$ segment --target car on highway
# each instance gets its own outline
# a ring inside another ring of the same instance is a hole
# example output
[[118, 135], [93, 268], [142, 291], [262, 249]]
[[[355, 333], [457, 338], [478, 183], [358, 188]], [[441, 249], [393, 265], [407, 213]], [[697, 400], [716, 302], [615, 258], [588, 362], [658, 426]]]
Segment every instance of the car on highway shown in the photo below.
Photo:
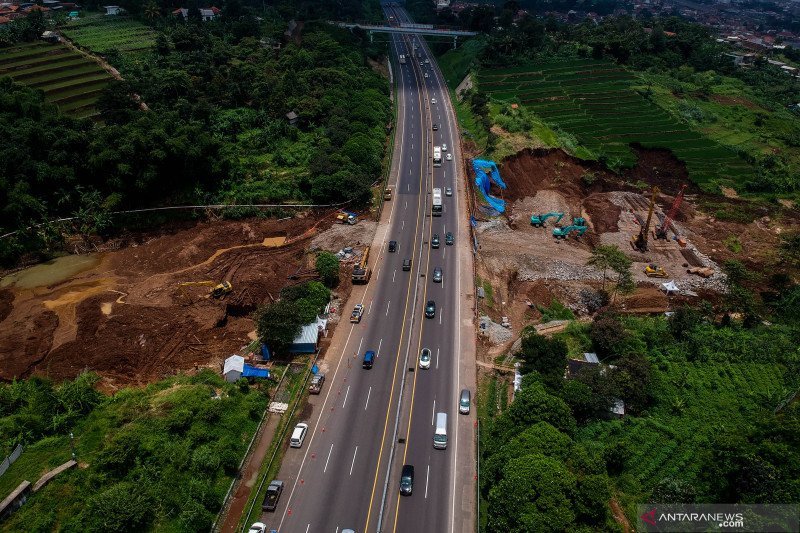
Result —
[[459, 412], [462, 414], [470, 414], [471, 394], [468, 389], [462, 389], [460, 394], [459, 405]]
[[430, 60], [426, 58], [425, 61], [426, 64], [430, 64]]
[[429, 75], [426, 71], [424, 74], [425, 79], [426, 78], [430, 77], [429, 76]]
[[375, 355], [374, 351], [369, 350], [365, 352], [363, 359], [362, 366], [365, 369], [371, 369], [373, 366]]
[[273, 480], [268, 487], [262, 505], [262, 510], [273, 512], [275, 511], [284, 486], [284, 482], [279, 480]]
[[419, 358], [419, 367], [423, 369], [429, 369], [431, 364], [431, 351], [427, 348], [422, 348]]
[[448, 245], [453, 245], [454, 243], [454, 236], [452, 232], [447, 232], [445, 236], [445, 244]]
[[436, 103], [437, 105], [437, 101], [436, 98], [431, 98], [431, 104], [435, 105]]
[[402, 269], [404, 271], [410, 271], [412, 266], [412, 259], [405, 259], [403, 260]]
[[435, 316], [436, 310], [436, 306], [435, 302], [436, 301], [430, 300], [426, 302], [425, 311], [425, 317], [428, 318], [434, 318]]
[[431, 247], [434, 248], [439, 248], [440, 244], [440, 239], [439, 234], [433, 234], [433, 236], [431, 242]]
[[400, 488], [400, 493], [407, 496], [412, 494], [413, 490], [414, 473], [414, 469], [413, 465], [404, 465], [402, 469], [401, 475]]
[[390, 239], [388, 246], [388, 252], [396, 252], [397, 248], [397, 241], [391, 240]]
[[453, 191], [451, 187], [446, 187], [445, 190], [445, 195], [449, 197], [450, 197], [453, 195]]
[[446, 160], [448, 161], [452, 161], [453, 159], [452, 153], [447, 153], [445, 157]]
[[437, 131], [439, 128], [439, 127], [438, 123], [433, 123], [432, 125], [432, 129], [433, 131]]
[[301, 422], [296, 425], [294, 429], [290, 438], [290, 447], [297, 448], [301, 448], [308, 430], [308, 424]]
[[447, 144], [443, 143], [441, 146], [442, 151], [445, 152], [447, 151]]
[[311, 378], [309, 388], [309, 394], [320, 394], [322, 388], [325, 381], [325, 374], [320, 373], [315, 375]]
[[248, 529], [248, 533], [265, 533], [266, 531], [266, 527], [267, 527], [264, 523], [258, 522], [251, 524], [249, 531]]
[[442, 281], [443, 272], [441, 267], [436, 267], [433, 272], [433, 282], [436, 283], [441, 283]]
[[360, 323], [363, 316], [364, 308], [363, 304], [356, 304], [351, 314], [350, 321], [352, 323]]

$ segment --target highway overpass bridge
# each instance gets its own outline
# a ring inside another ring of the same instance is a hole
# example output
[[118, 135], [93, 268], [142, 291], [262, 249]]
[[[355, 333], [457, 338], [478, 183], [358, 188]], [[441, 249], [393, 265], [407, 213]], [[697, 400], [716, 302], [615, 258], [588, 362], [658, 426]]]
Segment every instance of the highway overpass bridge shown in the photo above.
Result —
[[474, 36], [478, 34], [478, 32], [455, 29], [443, 26], [437, 26], [426, 24], [409, 23], [405, 22], [397, 23], [378, 24], [372, 23], [355, 23], [335, 21], [331, 21], [331, 24], [347, 29], [359, 28], [368, 33], [372, 42], [374, 33], [401, 34], [406, 34], [445, 37], [452, 37], [454, 47], [456, 47], [458, 38]]

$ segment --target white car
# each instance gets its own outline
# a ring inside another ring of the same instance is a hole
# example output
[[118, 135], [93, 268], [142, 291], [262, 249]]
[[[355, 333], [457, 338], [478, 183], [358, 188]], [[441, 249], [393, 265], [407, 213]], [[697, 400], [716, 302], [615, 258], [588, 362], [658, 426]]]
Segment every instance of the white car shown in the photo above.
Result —
[[267, 526], [263, 523], [260, 522], [256, 522], [251, 525], [248, 533], [265, 533], [266, 531]]
[[446, 160], [448, 161], [452, 161], [453, 159], [453, 157], [451, 153], [447, 153], [446, 156]]
[[446, 144], [442, 144], [441, 148], [443, 152], [446, 152], [447, 150], [447, 146]]
[[424, 72], [424, 77], [426, 78], [430, 77], [429, 76], [427, 72], [425, 74]]
[[445, 195], [449, 197], [451, 197], [453, 193], [452, 188], [450, 187], [446, 187], [445, 190]]
[[437, 104], [437, 102], [436, 98], [431, 98], [431, 104]]
[[298, 423], [295, 427], [291, 436], [290, 441], [290, 447], [297, 448], [301, 448], [308, 430], [308, 423]]
[[422, 369], [429, 369], [431, 364], [431, 351], [427, 348], [423, 348], [420, 354], [419, 359], [419, 367]]

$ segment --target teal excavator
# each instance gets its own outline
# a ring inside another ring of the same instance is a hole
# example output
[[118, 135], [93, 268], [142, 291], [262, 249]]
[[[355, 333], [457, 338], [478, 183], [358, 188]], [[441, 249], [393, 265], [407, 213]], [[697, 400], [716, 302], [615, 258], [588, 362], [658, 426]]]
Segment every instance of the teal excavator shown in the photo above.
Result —
[[559, 222], [565, 214], [561, 212], [551, 212], [541, 215], [531, 215], [531, 224], [536, 227], [542, 227], [545, 225], [545, 221], [549, 218], [556, 218], [555, 223]]
[[575, 232], [577, 237], [581, 236], [587, 231], [588, 227], [584, 225], [571, 225], [561, 228], [562, 227], [557, 227], [553, 229], [553, 236], [558, 239], [563, 239], [570, 235], [571, 233]]

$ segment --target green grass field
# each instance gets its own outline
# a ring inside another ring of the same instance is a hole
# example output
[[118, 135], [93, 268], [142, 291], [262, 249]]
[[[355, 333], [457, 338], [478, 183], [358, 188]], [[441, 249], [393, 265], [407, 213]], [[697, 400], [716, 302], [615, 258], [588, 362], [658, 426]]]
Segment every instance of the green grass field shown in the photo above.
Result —
[[[43, 91], [47, 101], [56, 104], [64, 113], [81, 118], [90, 117], [97, 114], [95, 106], [100, 93], [113, 79], [99, 64], [61, 44], [52, 44], [41, 42], [24, 43], [0, 50], [0, 76], [9, 76], [18, 82]], [[80, 102], [79, 106], [74, 104]]]
[[138, 21], [124, 17], [108, 17], [99, 15], [86, 17], [70, 23], [63, 29], [62, 33], [79, 46], [86, 48], [99, 53], [104, 53], [112, 49], [116, 49], [122, 52], [135, 52], [152, 48], [155, 43], [155, 33], [152, 29]]
[[705, 136], [632, 89], [637, 80], [630, 72], [608, 61], [585, 59], [574, 59], [509, 68], [481, 71], [476, 78], [479, 88], [496, 100], [518, 102], [534, 112], [547, 123], [573, 135], [597, 158], [606, 158], [611, 167], [632, 166], [635, 162], [635, 155], [631, 148], [632, 143], [645, 147], [669, 149], [686, 164], [691, 178], [706, 189], [714, 190], [719, 184], [739, 189], [752, 173], [754, 169], [732, 150]]

